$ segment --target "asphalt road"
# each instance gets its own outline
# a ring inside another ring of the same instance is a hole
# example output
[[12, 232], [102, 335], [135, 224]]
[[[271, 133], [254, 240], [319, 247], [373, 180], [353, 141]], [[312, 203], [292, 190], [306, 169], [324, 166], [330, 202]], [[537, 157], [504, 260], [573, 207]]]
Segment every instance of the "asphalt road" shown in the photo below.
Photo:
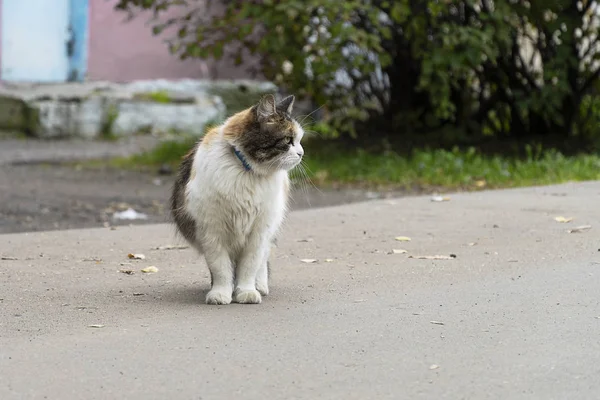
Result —
[[[158, 140], [151, 137], [139, 136], [115, 142], [93, 142], [80, 140], [58, 141], [18, 140], [0, 140], [0, 234], [10, 233], [101, 227], [107, 225], [135, 225], [163, 223], [170, 221], [166, 207], [171, 188], [175, 178], [173, 174], [160, 174], [156, 171], [137, 171], [76, 164], [75, 161], [98, 160], [135, 154], [152, 148]], [[398, 190], [372, 191], [344, 188], [319, 190], [305, 182], [296, 186], [291, 204], [294, 210], [343, 204], [375, 198], [395, 197], [414, 193], [414, 191]], [[145, 219], [127, 220], [114, 219], [115, 214], [130, 208], [144, 215]]]
[[[205, 306], [202, 300], [209, 286], [206, 267], [190, 249], [154, 249], [176, 243], [171, 226], [158, 225], [0, 235], [0, 341], [0, 398], [4, 399], [438, 399], [599, 399], [600, 391], [600, 182], [538, 188], [450, 195], [450, 202], [431, 202], [429, 197], [382, 200], [292, 213], [273, 256], [271, 294], [259, 305]], [[456, 255], [442, 260], [410, 258], [410, 256]], [[129, 260], [127, 253], [144, 253], [145, 260]], [[157, 273], [143, 274], [140, 269], [156, 265]], [[553, 220], [557, 216], [575, 218], [567, 224]], [[567, 231], [585, 225], [592, 227], [573, 234]], [[398, 236], [410, 237], [412, 241], [395, 241]], [[406, 254], [390, 254], [395, 250], [407, 250]], [[131, 276], [118, 270], [133, 270]]]

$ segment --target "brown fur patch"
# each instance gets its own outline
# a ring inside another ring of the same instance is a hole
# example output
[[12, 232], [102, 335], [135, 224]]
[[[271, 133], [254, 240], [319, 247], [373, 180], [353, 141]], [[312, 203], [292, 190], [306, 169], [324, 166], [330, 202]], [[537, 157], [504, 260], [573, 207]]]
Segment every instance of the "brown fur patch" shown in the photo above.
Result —
[[252, 108], [250, 108], [233, 115], [229, 120], [224, 130], [224, 135], [226, 139], [233, 140], [239, 139], [248, 129], [250, 125], [252, 125], [255, 119]]
[[203, 137], [201, 143], [202, 146], [210, 146], [211, 142], [213, 142], [216, 137], [217, 139], [219, 132], [219, 128], [218, 126], [210, 129], [208, 131]]

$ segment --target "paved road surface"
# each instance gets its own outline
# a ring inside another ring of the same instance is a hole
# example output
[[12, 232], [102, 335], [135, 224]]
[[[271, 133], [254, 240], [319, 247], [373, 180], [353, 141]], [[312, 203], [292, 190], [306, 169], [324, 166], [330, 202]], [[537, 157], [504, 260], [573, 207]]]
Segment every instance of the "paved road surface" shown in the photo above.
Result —
[[[205, 306], [202, 301], [208, 285], [206, 268], [191, 250], [153, 250], [174, 243], [171, 227], [163, 225], [0, 235], [0, 254], [9, 260], [0, 261], [0, 399], [393, 399], [600, 399], [600, 182], [529, 189], [452, 195], [450, 202], [434, 203], [427, 197], [384, 200], [292, 213], [273, 257], [272, 293], [259, 305]], [[406, 249], [409, 255], [457, 255], [451, 260], [414, 259], [405, 254], [388, 254], [394, 249]], [[566, 232], [579, 225], [593, 226], [580, 234]], [[160, 270], [154, 274], [142, 274], [139, 269], [152, 265]], [[128, 260], [127, 253], [144, 253], [146, 260]], [[575, 218], [567, 224], [554, 221], [556, 215]], [[411, 242], [394, 241], [395, 236], [411, 236]], [[134, 275], [121, 274], [120, 269], [137, 271]], [[301, 259], [317, 259], [317, 263], [303, 263]]]
[[[0, 234], [9, 233], [101, 227], [107, 225], [163, 223], [169, 220], [165, 207], [175, 175], [159, 175], [156, 171], [145, 172], [107, 168], [85, 168], [75, 165], [63, 165], [67, 161], [77, 161], [125, 156], [141, 152], [153, 147], [158, 140], [147, 136], [139, 136], [115, 142], [94, 142], [78, 140], [60, 141], [16, 140], [0, 140]], [[294, 193], [293, 209], [300, 209], [336, 205], [366, 200], [370, 198], [406, 195], [408, 191], [392, 191], [372, 192], [364, 190], [340, 189], [328, 189], [318, 190], [307, 184], [299, 187]], [[127, 210], [131, 208], [147, 216], [145, 220], [120, 221], [113, 218], [115, 212]]]

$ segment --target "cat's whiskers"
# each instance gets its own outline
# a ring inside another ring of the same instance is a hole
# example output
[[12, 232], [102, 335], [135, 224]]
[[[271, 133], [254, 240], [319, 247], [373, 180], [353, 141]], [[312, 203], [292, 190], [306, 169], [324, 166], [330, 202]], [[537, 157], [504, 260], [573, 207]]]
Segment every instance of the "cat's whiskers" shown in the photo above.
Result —
[[309, 205], [312, 206], [310, 199], [310, 187], [314, 188], [318, 193], [322, 194], [322, 192], [314, 183], [311, 179], [307, 169], [310, 171], [305, 161], [301, 159], [301, 162], [295, 167], [293, 171], [297, 176], [298, 182], [297, 186], [305, 197]]
[[325, 106], [324, 105], [324, 104], [322, 105], [307, 115], [303, 117], [304, 118], [300, 121], [300, 125], [302, 125], [303, 124], [305, 120], [318, 111]]
[[308, 184], [314, 188], [319, 194], [323, 194], [323, 193], [314, 183], [310, 177], [310, 176], [315, 174], [309, 168], [307, 163], [303, 160], [302, 161], [300, 166], [306, 179]]

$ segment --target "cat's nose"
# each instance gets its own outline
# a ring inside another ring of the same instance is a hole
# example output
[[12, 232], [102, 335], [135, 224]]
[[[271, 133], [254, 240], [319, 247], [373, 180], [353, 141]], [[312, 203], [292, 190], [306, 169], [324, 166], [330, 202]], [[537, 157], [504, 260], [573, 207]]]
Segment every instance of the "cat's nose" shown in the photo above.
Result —
[[301, 158], [302, 158], [304, 154], [304, 150], [302, 148], [301, 150], [297, 150], [297, 155]]

